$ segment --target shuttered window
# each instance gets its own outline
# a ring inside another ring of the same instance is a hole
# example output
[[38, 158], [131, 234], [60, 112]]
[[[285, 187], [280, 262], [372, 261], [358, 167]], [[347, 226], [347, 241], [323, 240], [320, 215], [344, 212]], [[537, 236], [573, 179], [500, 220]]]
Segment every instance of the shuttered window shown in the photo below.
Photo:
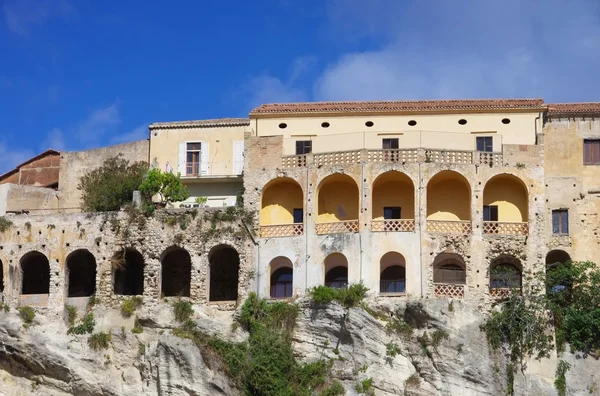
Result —
[[584, 165], [596, 165], [600, 164], [600, 140], [595, 140], [585, 139], [583, 145], [583, 161]]

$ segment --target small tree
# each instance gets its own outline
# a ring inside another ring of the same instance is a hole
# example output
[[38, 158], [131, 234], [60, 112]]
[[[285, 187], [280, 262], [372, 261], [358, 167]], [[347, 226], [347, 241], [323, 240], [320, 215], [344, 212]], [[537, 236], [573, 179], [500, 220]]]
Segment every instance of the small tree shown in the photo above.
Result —
[[100, 167], [89, 172], [80, 178], [78, 188], [82, 193], [82, 209], [89, 212], [98, 211], [112, 211], [119, 210], [123, 205], [132, 201], [133, 193], [140, 184], [147, 169], [147, 163], [141, 162], [129, 163], [121, 153], [116, 156], [106, 159]]
[[186, 200], [190, 195], [188, 189], [181, 181], [179, 173], [178, 175], [168, 172], [163, 172], [157, 168], [149, 170], [145, 178], [139, 187], [139, 189], [143, 197], [146, 202], [151, 202], [153, 196], [159, 196], [160, 203], [165, 204], [182, 201]]

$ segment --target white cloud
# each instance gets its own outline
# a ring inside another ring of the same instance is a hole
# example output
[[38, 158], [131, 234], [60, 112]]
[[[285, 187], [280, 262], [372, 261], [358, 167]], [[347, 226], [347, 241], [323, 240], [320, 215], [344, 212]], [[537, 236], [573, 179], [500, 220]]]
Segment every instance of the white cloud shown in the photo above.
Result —
[[129, 132], [122, 134], [118, 134], [111, 138], [111, 144], [117, 144], [136, 141], [141, 140], [148, 139], [149, 135], [148, 128], [148, 124], [143, 124], [138, 126]]
[[39, 26], [53, 18], [64, 18], [68, 17], [74, 13], [74, 9], [67, 0], [6, 0], [0, 9], [5, 25], [9, 31], [21, 37], [29, 37], [34, 26]]
[[89, 113], [87, 117], [76, 125], [74, 132], [80, 142], [85, 144], [96, 143], [104, 136], [112, 132], [121, 122], [120, 111], [116, 102], [108, 106], [96, 109]]
[[62, 151], [66, 150], [66, 146], [63, 133], [61, 129], [57, 128], [53, 128], [48, 134], [46, 141], [45, 140], [46, 147], [42, 148], [45, 149], [51, 148], [58, 151]]

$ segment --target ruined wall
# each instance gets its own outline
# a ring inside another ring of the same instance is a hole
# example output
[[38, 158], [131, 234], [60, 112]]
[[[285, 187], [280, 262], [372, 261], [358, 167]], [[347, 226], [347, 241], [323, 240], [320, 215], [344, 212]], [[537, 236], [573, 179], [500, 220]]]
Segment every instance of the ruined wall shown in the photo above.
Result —
[[80, 207], [81, 193], [77, 188], [80, 178], [86, 173], [102, 165], [105, 160], [120, 153], [131, 162], [143, 161], [148, 163], [149, 144], [148, 140], [140, 140], [140, 141], [105, 147], [91, 150], [61, 153], [59, 187], [60, 209], [64, 212], [80, 212]]
[[[209, 256], [212, 249], [224, 245], [234, 248], [239, 253], [240, 265], [238, 283], [238, 300], [242, 300], [253, 289], [254, 263], [254, 248], [251, 238], [237, 216], [231, 221], [213, 221], [215, 210], [206, 209], [198, 211], [169, 210], [157, 212], [153, 218], [147, 218], [134, 212], [115, 212], [91, 214], [67, 214], [42, 216], [30, 215], [14, 215], [6, 217], [14, 224], [0, 235], [0, 260], [3, 264], [4, 278], [4, 301], [14, 306], [22, 303], [45, 307], [49, 309], [62, 310], [67, 297], [67, 263], [70, 254], [81, 249], [89, 251], [96, 260], [96, 296], [100, 303], [112, 306], [119, 304], [126, 296], [114, 294], [113, 287], [115, 254], [126, 248], [136, 249], [142, 255], [144, 262], [143, 298], [145, 304], [157, 303], [161, 297], [162, 268], [161, 263], [168, 248], [175, 246], [185, 249], [191, 255], [191, 291], [190, 300], [195, 303], [208, 303], [210, 278]], [[45, 296], [21, 296], [21, 260], [27, 253], [34, 251], [40, 252], [50, 260], [50, 293]], [[237, 303], [231, 302], [213, 303], [218, 307], [231, 308]], [[77, 300], [69, 299], [69, 303], [77, 305]], [[217, 266], [223, 263], [213, 262]]]
[[55, 213], [58, 207], [58, 200], [57, 193], [54, 189], [48, 188], [11, 184], [2, 184], [0, 187], [0, 216], [8, 212], [28, 211], [32, 213], [42, 214]]

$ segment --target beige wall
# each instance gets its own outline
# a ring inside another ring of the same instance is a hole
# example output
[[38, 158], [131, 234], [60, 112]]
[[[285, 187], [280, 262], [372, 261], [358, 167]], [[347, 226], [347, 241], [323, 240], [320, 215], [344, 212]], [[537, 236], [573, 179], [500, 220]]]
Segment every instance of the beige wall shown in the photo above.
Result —
[[[420, 115], [339, 116], [321, 117], [260, 118], [251, 120], [256, 136], [284, 135], [284, 155], [291, 155], [295, 153], [295, 140], [313, 140], [313, 152], [317, 153], [365, 148], [372, 149], [381, 149], [383, 138], [398, 138], [400, 148], [418, 148], [466, 150], [470, 151], [475, 149], [475, 136], [493, 136], [493, 151], [500, 152], [503, 144], [534, 145], [536, 132], [541, 130], [541, 121], [537, 119], [540, 113], [511, 113]], [[466, 125], [457, 124], [460, 119], [468, 120]], [[407, 125], [410, 120], [418, 121], [416, 126]], [[375, 124], [371, 127], [365, 126], [365, 121], [371, 121]], [[329, 122], [330, 126], [326, 129], [320, 125], [324, 122]], [[511, 119], [509, 124], [501, 123], [504, 118]], [[282, 123], [288, 124], [284, 130], [278, 126]]]
[[12, 211], [29, 211], [33, 214], [39, 214], [56, 212], [59, 203], [58, 194], [55, 190], [48, 188], [25, 186], [13, 184], [2, 184], [0, 187], [0, 216]]

